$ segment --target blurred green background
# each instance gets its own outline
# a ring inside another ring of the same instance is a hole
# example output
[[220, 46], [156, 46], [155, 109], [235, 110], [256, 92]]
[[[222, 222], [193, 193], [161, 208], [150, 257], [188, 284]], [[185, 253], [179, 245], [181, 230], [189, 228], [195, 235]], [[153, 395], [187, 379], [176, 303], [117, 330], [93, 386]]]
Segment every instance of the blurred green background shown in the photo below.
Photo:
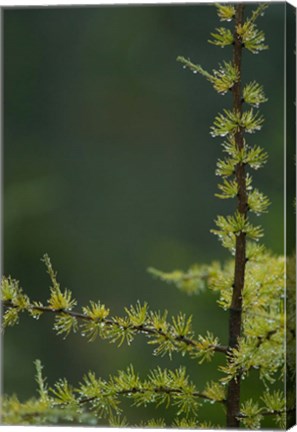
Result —
[[[71, 289], [80, 304], [99, 299], [110, 308], [112, 314], [122, 314], [124, 306], [147, 300], [151, 309], [169, 310], [173, 315], [181, 310], [194, 315], [194, 327], [203, 334], [208, 330], [218, 335], [223, 343], [227, 343], [227, 314], [217, 308], [215, 295], [209, 292], [196, 297], [187, 297], [170, 286], [154, 280], [146, 270], [150, 265], [164, 270], [185, 269], [193, 263], [229, 259], [228, 254], [210, 232], [216, 216], [233, 212], [234, 202], [215, 199], [217, 180], [215, 173], [216, 160], [223, 155], [219, 139], [210, 138], [209, 129], [216, 113], [231, 105], [231, 95], [219, 96], [203, 78], [183, 69], [175, 60], [180, 54], [210, 70], [232, 55], [230, 47], [223, 50], [206, 43], [210, 33], [220, 24], [213, 5], [174, 5], [56, 8], [13, 8], [4, 10], [4, 122], [3, 227], [4, 273], [18, 279], [31, 299], [47, 301], [49, 280], [40, 259], [46, 251], [50, 256], [62, 286]], [[143, 376], [154, 366], [175, 367], [185, 363], [194, 382], [201, 389], [206, 381], [220, 376], [215, 367], [222, 359], [219, 353], [214, 362], [200, 367], [193, 361], [175, 355], [173, 359], [152, 357], [152, 350], [140, 335], [129, 348], [116, 346], [100, 340], [90, 344], [76, 334], [64, 341], [51, 331], [52, 317], [43, 316], [39, 322], [23, 316], [19, 326], [8, 330], [3, 341], [3, 392], [18, 394], [23, 400], [35, 393], [33, 361], [38, 357], [42, 362], [50, 384], [61, 376], [76, 384], [87, 370], [92, 370], [103, 377], [132, 363]], [[244, 53], [243, 82], [256, 80], [263, 84], [270, 101], [260, 108], [266, 120], [261, 132], [247, 137], [249, 143], [263, 146], [270, 156], [265, 169], [253, 173], [255, 183], [272, 201], [269, 213], [256, 220], [265, 227], [265, 244], [276, 253], [283, 253], [283, 118], [284, 3], [273, 3], [259, 22], [270, 48], [259, 55]], [[129, 409], [126, 416], [131, 423], [172, 414], [153, 408]], [[206, 404], [199, 418], [211, 418], [214, 423], [224, 421], [222, 408]], [[255, 395], [256, 373], [243, 388], [243, 395]], [[251, 13], [252, 5], [247, 5], [246, 14]]]

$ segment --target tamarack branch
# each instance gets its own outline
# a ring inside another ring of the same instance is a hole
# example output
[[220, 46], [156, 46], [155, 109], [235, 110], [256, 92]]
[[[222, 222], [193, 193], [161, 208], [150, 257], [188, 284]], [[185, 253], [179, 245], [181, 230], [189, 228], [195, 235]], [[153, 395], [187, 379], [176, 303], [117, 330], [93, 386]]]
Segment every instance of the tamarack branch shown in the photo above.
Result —
[[[230, 49], [232, 60], [222, 62], [216, 70], [210, 72], [181, 55], [177, 58], [184, 68], [201, 75], [210, 83], [218, 94], [232, 97], [232, 106], [216, 116], [210, 131], [212, 137], [224, 138], [222, 145], [226, 157], [217, 161], [216, 174], [222, 178], [216, 196], [221, 199], [236, 199], [236, 209], [233, 215], [216, 217], [216, 227], [212, 231], [232, 256], [226, 263], [195, 264], [186, 271], [165, 272], [152, 268], [147, 269], [154, 277], [174, 286], [185, 294], [197, 296], [208, 290], [216, 295], [218, 305], [229, 315], [228, 338], [224, 345], [210, 331], [205, 335], [195, 335], [192, 324], [192, 317], [181, 313], [168, 320], [168, 312], [150, 311], [146, 303], [124, 308], [125, 316], [110, 316], [110, 310], [99, 301], [93, 301], [79, 309], [70, 289], [62, 290], [48, 255], [44, 255], [43, 260], [51, 281], [50, 294], [46, 304], [31, 300], [16, 280], [10, 277], [3, 277], [1, 283], [1, 300], [3, 308], [2, 329], [19, 324], [21, 314], [26, 313], [37, 320], [45, 313], [54, 317], [53, 331], [65, 338], [71, 333], [76, 333], [93, 343], [98, 337], [121, 346], [125, 342], [130, 345], [136, 335], [144, 335], [149, 345], [154, 345], [154, 355], [185, 355], [199, 363], [210, 361], [218, 353], [220, 378], [207, 383], [202, 391], [189, 377], [184, 366], [174, 370], [157, 368], [150, 370], [145, 379], [141, 379], [132, 365], [123, 371], [119, 371], [107, 379], [99, 378], [89, 371], [75, 388], [63, 377], [50, 388], [43, 376], [41, 361], [35, 361], [38, 396], [21, 403], [16, 396], [4, 396], [2, 403], [2, 416], [5, 424], [40, 424], [56, 423], [62, 420], [90, 425], [100, 424], [100, 419], [107, 419], [111, 426], [130, 426], [121, 407], [122, 398], [128, 399], [134, 407], [153, 405], [175, 408], [175, 416], [169, 426], [185, 428], [211, 428], [222, 427], [198, 419], [205, 403], [224, 408], [227, 428], [260, 428], [266, 418], [273, 418], [275, 426], [284, 428], [295, 408], [276, 385], [284, 380], [286, 366], [284, 348], [285, 322], [287, 326], [287, 338], [295, 339], [294, 323], [284, 317], [284, 280], [285, 258], [271, 253], [259, 241], [263, 235], [262, 226], [254, 226], [248, 217], [252, 213], [258, 215], [266, 212], [271, 201], [254, 186], [250, 171], [261, 168], [267, 161], [267, 154], [260, 146], [247, 144], [246, 135], [260, 131], [265, 120], [256, 109], [267, 100], [262, 86], [254, 81], [245, 84], [242, 79], [242, 58], [247, 52], [254, 54], [267, 49], [264, 32], [258, 29], [256, 22], [264, 14], [267, 4], [260, 4], [246, 18], [244, 3], [233, 5], [216, 4], [218, 19], [228, 26], [218, 27], [209, 41], [212, 45]], [[242, 393], [243, 380], [253, 371], [265, 388], [259, 398], [243, 400]], [[160, 417], [137, 426], [152, 427], [166, 427], [169, 423]], [[288, 374], [295, 374], [295, 364], [288, 364]], [[286, 289], [293, 291], [295, 282], [292, 278]]]

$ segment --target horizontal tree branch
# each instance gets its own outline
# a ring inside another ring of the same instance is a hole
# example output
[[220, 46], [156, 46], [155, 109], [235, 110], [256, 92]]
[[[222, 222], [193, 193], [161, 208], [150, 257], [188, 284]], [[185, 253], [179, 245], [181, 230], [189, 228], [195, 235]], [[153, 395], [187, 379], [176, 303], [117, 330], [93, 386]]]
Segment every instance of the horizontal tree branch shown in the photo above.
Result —
[[[48, 306], [40, 305], [35, 305], [30, 303], [26, 309], [28, 311], [39, 311], [43, 313], [46, 313], [63, 316], [68, 316], [84, 321], [89, 321], [102, 323], [107, 326], [113, 327], [115, 326], [119, 328], [123, 326], [120, 324], [115, 320], [111, 318], [103, 318], [99, 320], [91, 317], [85, 314], [76, 311], [61, 309], [54, 309]], [[138, 333], [148, 335], [152, 335], [161, 336], [165, 338], [170, 338], [177, 345], [181, 343], [200, 351], [199, 342], [185, 336], [179, 335], [168, 334], [161, 329], [157, 329], [146, 324], [137, 325], [129, 324], [126, 328]], [[227, 354], [228, 347], [220, 345], [211, 345], [208, 347], [217, 352]], [[10, 301], [1, 301], [2, 305], [7, 308], [18, 308]]]
[[[134, 394], [143, 394], [147, 392], [159, 394], [176, 395], [186, 393], [180, 388], [172, 388], [161, 386], [163, 387], [156, 387], [152, 389], [151, 387], [147, 388], [143, 387], [137, 388], [134, 387], [130, 389], [121, 390], [115, 393], [117, 394], [115, 395], [122, 396]], [[191, 396], [214, 402], [225, 403], [225, 400], [221, 400], [219, 401], [211, 398], [207, 396], [201, 392], [194, 391]], [[91, 402], [98, 397], [94, 396], [93, 397], [85, 398], [80, 400], [79, 403], [82, 404], [86, 403]]]
[[[290, 409], [278, 411], [277, 410], [271, 411], [265, 410], [261, 411], [260, 410], [258, 414], [254, 414], [257, 415], [268, 416], [272, 416], [286, 414], [294, 413], [295, 412], [295, 408], [290, 408]], [[248, 416], [242, 413], [240, 413], [236, 416], [241, 419], [243, 418], [247, 418]]]

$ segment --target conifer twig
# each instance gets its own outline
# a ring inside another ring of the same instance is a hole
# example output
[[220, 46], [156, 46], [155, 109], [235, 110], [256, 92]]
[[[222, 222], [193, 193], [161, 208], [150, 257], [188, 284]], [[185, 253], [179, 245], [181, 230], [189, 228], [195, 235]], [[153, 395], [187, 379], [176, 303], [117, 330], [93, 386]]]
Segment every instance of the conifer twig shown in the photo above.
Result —
[[[137, 325], [130, 324], [126, 327], [135, 333], [154, 336], [154, 335], [166, 337], [170, 337], [173, 343], [179, 344], [183, 344], [194, 349], [194, 350], [200, 351], [199, 345], [199, 341], [190, 338], [185, 336], [168, 334], [164, 331], [151, 326], [145, 324]], [[63, 309], [54, 309], [48, 306], [31, 304], [31, 302], [27, 307], [27, 311], [40, 311], [38, 312], [53, 314], [57, 316], [67, 316], [72, 317], [79, 320], [86, 321], [92, 321], [94, 322], [99, 321], [86, 314], [75, 311]], [[117, 321], [111, 318], [101, 318], [100, 322], [107, 326], [114, 327], [121, 327], [121, 324]], [[210, 345], [209, 348], [216, 352], [226, 354], [228, 349], [226, 346], [221, 345], [217, 344], [218, 345]], [[8, 301], [1, 301], [2, 305], [6, 308], [17, 308], [12, 302]]]
[[[182, 395], [185, 391], [181, 388], [160, 387], [151, 388], [147, 388], [142, 385], [141, 388], [132, 387], [128, 389], [120, 390], [116, 393], [117, 396], [121, 396], [137, 394], [144, 394], [149, 391], [149, 392], [157, 394], [178, 395]], [[193, 391], [191, 394], [191, 396], [214, 402], [225, 403], [225, 400], [217, 400], [217, 401], [210, 397], [204, 394], [203, 392]], [[95, 400], [97, 396], [90, 397], [79, 400], [79, 404], [83, 404], [91, 402]]]

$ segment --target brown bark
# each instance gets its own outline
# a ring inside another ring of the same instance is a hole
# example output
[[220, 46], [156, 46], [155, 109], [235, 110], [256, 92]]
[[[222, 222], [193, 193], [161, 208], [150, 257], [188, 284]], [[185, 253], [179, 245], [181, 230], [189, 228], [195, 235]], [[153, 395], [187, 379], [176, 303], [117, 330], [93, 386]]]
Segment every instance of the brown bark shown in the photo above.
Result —
[[[242, 293], [244, 288], [246, 257], [246, 238], [245, 233], [241, 232], [236, 238], [235, 263], [233, 291], [229, 319], [229, 348], [233, 348], [237, 346], [238, 340], [241, 334], [242, 318]], [[242, 41], [236, 30], [236, 25], [243, 23], [243, 17], [244, 5], [240, 3], [236, 6], [235, 27], [234, 36], [233, 59], [234, 65], [237, 67], [240, 74], [240, 79], [234, 86], [232, 90], [233, 100], [233, 110], [241, 114], [242, 110], [241, 81], [241, 71]], [[228, 386], [226, 406], [227, 410], [227, 428], [239, 428], [240, 421], [236, 418], [240, 410], [240, 373], [235, 378], [231, 380]], [[238, 186], [238, 194], [237, 211], [246, 216], [248, 208], [247, 199], [245, 166], [239, 163], [236, 167], [235, 175]], [[241, 127], [234, 135], [236, 147], [241, 150], [244, 146], [243, 131]]]

